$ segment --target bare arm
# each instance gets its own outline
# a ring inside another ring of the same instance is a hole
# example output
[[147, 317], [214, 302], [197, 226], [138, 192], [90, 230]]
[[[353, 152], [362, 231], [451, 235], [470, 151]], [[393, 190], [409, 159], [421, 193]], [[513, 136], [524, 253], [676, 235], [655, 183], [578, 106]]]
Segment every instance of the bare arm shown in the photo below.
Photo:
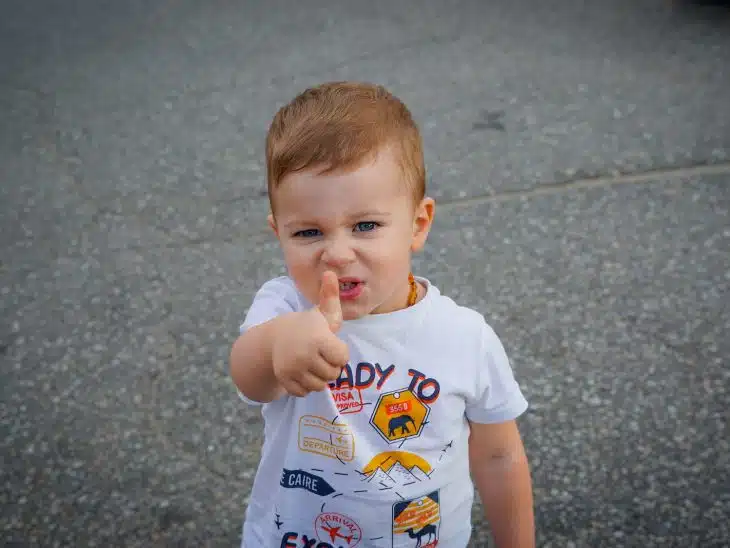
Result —
[[480, 496], [498, 548], [535, 548], [534, 515], [532, 489], [529, 467], [523, 444], [515, 420], [498, 424], [485, 424], [471, 423], [471, 432], [469, 442], [470, 464], [472, 475]]
[[234, 342], [230, 356], [230, 374], [239, 391], [249, 399], [262, 403], [272, 402], [286, 394], [302, 397], [313, 391], [324, 391], [338, 376], [350, 357], [347, 344], [335, 336], [342, 322], [342, 313], [339, 297], [339, 283], [335, 274], [328, 271], [323, 274], [318, 306], [305, 311], [282, 313], [274, 318], [249, 329]]
[[284, 395], [285, 391], [277, 380], [274, 374], [272, 359], [272, 352], [276, 330], [281, 326], [281, 316], [251, 328], [237, 338], [232, 347], [230, 355], [230, 373], [234, 382], [243, 395], [250, 399], [261, 403], [265, 403], [275, 400]]

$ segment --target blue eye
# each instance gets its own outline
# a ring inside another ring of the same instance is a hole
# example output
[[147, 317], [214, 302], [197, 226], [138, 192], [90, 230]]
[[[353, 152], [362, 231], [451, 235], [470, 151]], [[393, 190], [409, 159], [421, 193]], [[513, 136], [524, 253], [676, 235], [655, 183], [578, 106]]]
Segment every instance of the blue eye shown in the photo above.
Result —
[[320, 235], [321, 234], [319, 230], [317, 229], [308, 229], [304, 230], [298, 231], [293, 234], [294, 237], [309, 238], [315, 237]]
[[378, 223], [370, 221], [368, 222], [360, 222], [356, 224], [356, 231], [363, 232], [367, 232], [372, 231], [379, 226], [379, 223]]

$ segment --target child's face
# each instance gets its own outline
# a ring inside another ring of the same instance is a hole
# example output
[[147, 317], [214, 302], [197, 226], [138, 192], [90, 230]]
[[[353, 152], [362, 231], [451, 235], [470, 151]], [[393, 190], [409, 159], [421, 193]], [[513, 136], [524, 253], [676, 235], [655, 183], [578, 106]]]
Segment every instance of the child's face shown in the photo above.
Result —
[[368, 314], [391, 312], [405, 307], [409, 290], [408, 279], [412, 251], [420, 250], [424, 244], [433, 219], [434, 203], [429, 197], [414, 206], [413, 196], [403, 179], [402, 171], [389, 150], [383, 149], [375, 161], [366, 163], [354, 171], [319, 174], [317, 170], [309, 170], [286, 175], [275, 191], [275, 214], [269, 221], [281, 244], [289, 272], [299, 289], [312, 303], [317, 304], [322, 274], [329, 269], [340, 279], [340, 297], [344, 320], [356, 319]]

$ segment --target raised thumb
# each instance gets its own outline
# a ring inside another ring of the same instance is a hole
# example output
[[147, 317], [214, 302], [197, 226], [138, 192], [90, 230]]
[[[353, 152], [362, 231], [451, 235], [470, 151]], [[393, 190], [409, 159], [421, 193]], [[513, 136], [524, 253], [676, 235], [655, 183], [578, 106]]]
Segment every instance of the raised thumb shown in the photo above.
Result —
[[319, 303], [318, 308], [328, 322], [330, 329], [334, 332], [338, 331], [342, 323], [342, 310], [339, 295], [339, 283], [336, 275], [331, 270], [324, 273], [320, 289]]

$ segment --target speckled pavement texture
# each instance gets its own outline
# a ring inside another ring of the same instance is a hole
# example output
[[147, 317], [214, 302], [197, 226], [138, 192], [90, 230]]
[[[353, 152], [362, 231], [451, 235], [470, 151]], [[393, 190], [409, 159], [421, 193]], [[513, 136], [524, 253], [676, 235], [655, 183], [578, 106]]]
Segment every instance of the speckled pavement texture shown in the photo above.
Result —
[[[266, 224], [262, 138], [276, 108], [306, 86], [323, 80], [351, 78], [382, 82], [408, 102], [424, 131], [431, 193], [439, 202], [434, 232], [415, 269], [457, 300], [481, 310], [502, 337], [532, 407], [520, 422], [533, 467], [539, 547], [721, 547], [730, 544], [730, 443], [728, 432], [730, 385], [730, 17], [726, 8], [664, 0], [440, 1], [307, 2], [210, 0], [40, 1], [8, 0], [0, 9], [0, 542], [7, 547], [165, 546], [236, 546], [262, 434], [259, 412], [238, 402], [227, 377], [227, 352], [256, 287], [284, 268]], [[473, 546], [487, 546], [488, 530], [476, 507]]]

